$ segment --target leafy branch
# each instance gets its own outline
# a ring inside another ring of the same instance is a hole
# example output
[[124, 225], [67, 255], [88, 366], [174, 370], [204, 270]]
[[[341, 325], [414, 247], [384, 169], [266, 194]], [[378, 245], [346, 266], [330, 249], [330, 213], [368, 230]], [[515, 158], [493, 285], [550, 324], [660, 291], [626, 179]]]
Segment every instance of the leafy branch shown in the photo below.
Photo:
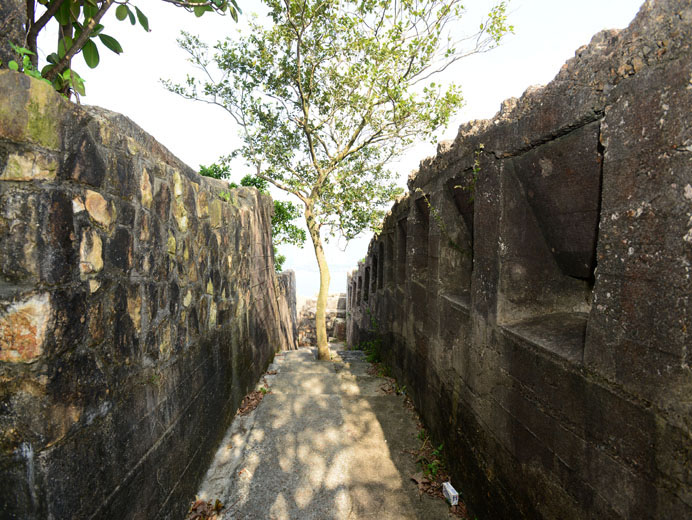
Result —
[[[12, 62], [29, 75], [45, 78], [59, 91], [68, 96], [73, 92], [80, 96], [85, 94], [84, 81], [72, 68], [72, 59], [81, 52], [88, 67], [95, 68], [101, 62], [97, 42], [118, 55], [124, 51], [121, 44], [113, 37], [103, 33], [104, 27], [101, 23], [102, 18], [112, 6], [116, 5], [116, 18], [121, 21], [128, 19], [132, 25], [139, 23], [145, 31], [149, 32], [149, 19], [131, 0], [38, 0], [38, 4], [45, 6], [45, 10], [39, 17], [36, 11], [37, 4], [36, 0], [25, 0], [25, 6], [27, 17], [23, 46], [17, 46], [15, 50], [19, 56], [21, 65], [15, 60], [8, 62], [8, 68]], [[221, 14], [229, 13], [233, 19], [237, 21], [240, 10], [235, 0], [161, 0], [167, 3], [183, 8], [201, 17], [206, 11]], [[47, 64], [39, 68], [38, 53], [38, 36], [52, 22], [58, 25], [58, 39], [57, 48], [46, 57]], [[24, 58], [29, 57], [28, 64]]]

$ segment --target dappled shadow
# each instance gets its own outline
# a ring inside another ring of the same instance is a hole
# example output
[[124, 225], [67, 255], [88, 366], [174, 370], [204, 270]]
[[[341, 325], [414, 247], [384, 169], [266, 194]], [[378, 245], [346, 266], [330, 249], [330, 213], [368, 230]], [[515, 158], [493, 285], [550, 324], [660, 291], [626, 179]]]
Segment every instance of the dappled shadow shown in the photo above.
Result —
[[282, 355], [277, 362], [279, 372], [270, 392], [253, 414], [236, 419], [217, 456], [216, 466], [206, 478], [201, 497], [209, 500], [219, 498], [225, 503], [224, 518], [270, 519], [447, 518], [446, 505], [427, 496], [420, 497], [410, 477], [416, 470], [413, 458], [406, 451], [417, 447], [415, 418], [403, 406], [402, 397], [384, 394], [380, 389], [383, 380], [366, 374], [364, 362], [315, 362], [309, 349]]

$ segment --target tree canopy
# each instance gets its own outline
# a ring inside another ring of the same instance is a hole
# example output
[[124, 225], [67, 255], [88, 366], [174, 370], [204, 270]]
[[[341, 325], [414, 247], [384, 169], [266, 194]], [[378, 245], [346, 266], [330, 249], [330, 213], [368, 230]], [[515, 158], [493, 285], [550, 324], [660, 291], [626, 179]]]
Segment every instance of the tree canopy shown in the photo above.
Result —
[[[100, 63], [99, 45], [119, 54], [123, 52], [123, 48], [116, 38], [105, 33], [105, 28], [101, 21], [106, 12], [115, 4], [116, 18], [121, 21], [128, 21], [133, 25], [139, 23], [145, 31], [149, 31], [149, 20], [142, 10], [130, 0], [26, 0], [25, 5], [26, 10], [21, 17], [15, 16], [16, 21], [25, 19], [24, 42], [10, 42], [21, 59], [8, 61], [8, 67], [17, 70], [21, 69], [28, 74], [38, 78], [43, 78], [53, 84], [56, 90], [66, 93], [73, 91], [83, 95], [85, 91], [83, 78], [71, 67], [72, 58], [81, 52], [88, 67], [95, 68]], [[192, 12], [197, 16], [203, 16], [206, 12], [227, 13], [236, 21], [240, 10], [235, 0], [160, 0]], [[55, 50], [47, 55], [47, 63], [39, 69], [38, 54], [38, 38], [41, 32], [52, 23], [56, 24], [58, 29], [58, 38]]]
[[319, 358], [329, 357], [324, 319], [330, 278], [322, 243], [323, 239], [338, 233], [350, 239], [369, 227], [377, 232], [384, 210], [400, 192], [387, 164], [419, 139], [431, 139], [437, 129], [446, 125], [463, 100], [457, 85], [442, 85], [434, 79], [460, 58], [496, 47], [508, 30], [505, 1], [494, 6], [473, 35], [459, 36], [457, 24], [464, 13], [460, 0], [264, 0], [269, 9], [270, 24], [251, 23], [248, 33], [237, 39], [227, 39], [214, 45], [213, 52], [198, 37], [184, 33], [179, 42], [199, 72], [181, 84], [166, 82], [168, 88], [184, 97], [217, 105], [227, 111], [240, 128], [243, 146], [234, 152], [255, 168], [256, 175], [298, 198], [304, 206], [304, 214], [320, 271], [320, 289], [317, 305], [317, 333]]

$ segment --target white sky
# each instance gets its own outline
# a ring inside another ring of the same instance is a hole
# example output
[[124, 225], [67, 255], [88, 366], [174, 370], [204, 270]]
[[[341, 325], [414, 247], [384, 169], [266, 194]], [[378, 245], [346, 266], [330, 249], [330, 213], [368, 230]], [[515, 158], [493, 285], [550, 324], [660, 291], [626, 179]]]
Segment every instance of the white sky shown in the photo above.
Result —
[[[238, 0], [244, 12], [240, 24], [235, 24], [229, 16], [221, 17], [208, 13], [200, 18], [158, 0], [140, 0], [137, 4], [149, 18], [150, 32], [115, 19], [113, 8], [104, 19], [105, 33], [118, 38], [125, 52], [118, 57], [100, 45], [101, 65], [90, 71], [79, 57], [73, 65], [86, 81], [87, 96], [82, 99], [82, 103], [97, 105], [125, 114], [193, 168], [209, 164], [233, 150], [238, 144], [237, 131], [230, 117], [220, 108], [185, 100], [166, 91], [159, 83], [160, 78], [183, 79], [189, 68], [175, 41], [182, 29], [198, 35], [209, 44], [236, 33], [246, 15], [263, 7], [257, 0]], [[459, 125], [469, 120], [493, 117], [505, 98], [521, 96], [528, 86], [548, 83], [577, 48], [589, 42], [593, 35], [604, 28], [624, 28], [632, 20], [643, 0], [510, 0], [510, 21], [515, 27], [515, 35], [508, 37], [499, 49], [463, 60], [443, 79], [461, 84], [466, 104], [441, 138], [450, 139], [455, 136]], [[326, 251], [332, 279], [330, 292], [346, 291], [346, 275], [366, 253], [371, 234], [364, 234], [342, 251], [335, 240], [326, 245]], [[305, 296], [315, 295], [319, 286], [319, 276], [311, 245], [307, 242], [304, 249], [283, 246], [282, 251], [288, 257], [284, 268], [296, 270], [298, 295]], [[391, 166], [401, 175], [402, 186], [423, 157], [434, 154], [435, 147], [428, 144], [415, 148], [400, 162]], [[468, 0], [467, 7], [473, 5], [466, 18], [473, 29], [492, 2], [485, 0]], [[40, 42], [44, 51], [53, 52], [45, 39]], [[232, 175], [237, 182], [246, 172], [240, 170]]]

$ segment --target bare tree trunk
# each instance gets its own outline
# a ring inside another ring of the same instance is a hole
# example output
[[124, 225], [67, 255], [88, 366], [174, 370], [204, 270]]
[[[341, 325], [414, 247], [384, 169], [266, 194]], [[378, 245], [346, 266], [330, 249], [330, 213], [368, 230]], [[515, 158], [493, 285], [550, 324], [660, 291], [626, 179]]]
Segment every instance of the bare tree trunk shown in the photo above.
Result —
[[316, 324], [317, 352], [317, 359], [322, 360], [331, 360], [331, 354], [328, 345], [328, 341], [326, 329], [326, 313], [327, 299], [330, 281], [330, 275], [322, 244], [319, 227], [315, 220], [312, 205], [306, 205], [305, 216], [308, 229], [312, 240], [320, 274], [320, 286], [316, 306]]

